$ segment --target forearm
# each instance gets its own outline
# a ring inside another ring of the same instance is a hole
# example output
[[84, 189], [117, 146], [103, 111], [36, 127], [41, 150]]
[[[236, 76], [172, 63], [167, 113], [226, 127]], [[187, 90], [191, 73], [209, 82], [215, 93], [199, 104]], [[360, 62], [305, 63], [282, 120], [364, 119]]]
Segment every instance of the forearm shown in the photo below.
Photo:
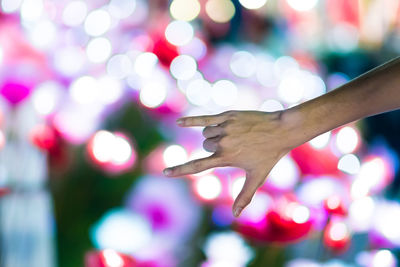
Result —
[[400, 108], [400, 58], [397, 58], [368, 72], [344, 85], [324, 95], [296, 106], [287, 110], [284, 115], [291, 125], [295, 126], [293, 130], [295, 129], [302, 139], [307, 141], [320, 134], [338, 127], [347, 123], [373, 115]]

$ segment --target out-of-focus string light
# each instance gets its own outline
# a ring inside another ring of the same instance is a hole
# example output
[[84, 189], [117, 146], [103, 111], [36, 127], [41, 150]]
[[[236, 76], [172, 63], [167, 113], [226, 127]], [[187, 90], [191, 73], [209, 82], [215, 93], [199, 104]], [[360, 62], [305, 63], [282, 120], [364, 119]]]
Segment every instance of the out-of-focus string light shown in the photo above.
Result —
[[160, 82], [155, 81], [153, 82], [148, 82], [144, 84], [140, 91], [140, 100], [143, 105], [150, 108], [155, 108], [161, 105], [165, 100], [167, 96], [167, 88], [165, 84]]
[[256, 68], [257, 66], [255, 57], [250, 53], [246, 51], [238, 51], [233, 54], [230, 61], [230, 67], [233, 73], [237, 76], [242, 78], [246, 78], [251, 76], [256, 72]]
[[89, 60], [90, 61], [94, 63], [99, 63], [103, 62], [107, 60], [111, 54], [112, 50], [112, 47], [110, 42], [107, 38], [103, 37], [99, 37], [91, 40], [88, 44], [86, 48], [86, 53]]
[[35, 24], [31, 31], [29, 31], [29, 38], [34, 46], [42, 50], [50, 48], [54, 43], [56, 39], [57, 31], [56, 27], [55, 26], [51, 21], [47, 20], [43, 20]]
[[247, 177], [237, 177], [233, 182], [231, 188], [231, 195], [233, 199], [236, 199], [237, 195], [238, 196], [242, 189], [244, 185], [246, 178]]
[[193, 39], [194, 35], [194, 30], [191, 24], [185, 21], [181, 21], [177, 20], [170, 23], [169, 23], [165, 31], [165, 36], [168, 42], [169, 42], [174, 45], [178, 46], [182, 46], [187, 44]]
[[[56, 70], [62, 74], [66, 76], [73, 76], [81, 72], [84, 65], [86, 61], [85, 58], [85, 53], [83, 49], [79, 47], [75, 46], [68, 46], [66, 47], [60, 47], [57, 51], [54, 56], [53, 63]], [[96, 60], [96, 53], [95, 53], [89, 57]]]
[[375, 205], [374, 201], [371, 197], [367, 196], [367, 197], [360, 198], [355, 200], [350, 204], [349, 211], [349, 222], [351, 227], [354, 231], [361, 232], [369, 230], [372, 224], [373, 220]]
[[90, 76], [84, 76], [79, 78], [72, 83], [70, 87], [69, 92], [73, 100], [81, 104], [93, 103], [96, 99], [97, 93], [97, 83], [96, 79]]
[[195, 59], [193, 57], [186, 55], [181, 55], [174, 58], [175, 59], [171, 62], [170, 69], [171, 75], [175, 78], [179, 80], [187, 80], [193, 77], [196, 72], [197, 68], [197, 64]]
[[86, 17], [87, 13], [87, 4], [83, 1], [70, 1], [65, 7], [63, 11], [62, 18], [63, 22], [65, 25], [73, 27], [82, 24]]
[[190, 103], [191, 103], [198, 106], [203, 106], [207, 104], [211, 99], [211, 95], [212, 89], [211, 84], [207, 81], [203, 79], [198, 79], [190, 82], [186, 90], [186, 96]]
[[300, 0], [302, 1], [296, 0], [287, 0], [288, 5], [297, 11], [308, 11], [312, 9], [317, 5], [318, 1], [319, 0]]
[[336, 145], [339, 151], [344, 154], [351, 153], [356, 149], [359, 143], [359, 136], [356, 130], [350, 126], [346, 126], [339, 130], [339, 131], [336, 136]]
[[331, 134], [330, 130], [329, 132], [324, 133], [316, 137], [309, 141], [310, 145], [314, 148], [317, 149], [321, 149], [325, 148], [328, 144], [330, 140]]
[[35, 109], [39, 114], [44, 115], [48, 115], [52, 113], [55, 109], [61, 98], [62, 89], [60, 84], [53, 82], [46, 82], [36, 87], [32, 95], [32, 101]]
[[44, 8], [43, 0], [24, 0], [21, 6], [20, 12], [22, 20], [26, 22], [30, 22], [37, 21], [42, 16]]
[[382, 249], [382, 250], [377, 251], [373, 257], [371, 267], [395, 267], [397, 262], [396, 258], [391, 251], [390, 251], [386, 249]]
[[120, 80], [118, 80], [112, 77], [106, 75], [106, 76], [101, 77], [98, 81], [98, 92], [97, 96], [100, 103], [105, 104], [105, 105], [112, 104], [119, 100], [123, 94], [123, 86]]
[[134, 69], [137, 74], [143, 77], [150, 77], [153, 73], [155, 69], [158, 62], [158, 58], [157, 57], [154, 53], [149, 52], [145, 52], [140, 54], [136, 57], [134, 64]]
[[130, 73], [132, 71], [133, 65], [131, 60], [127, 55], [121, 54], [117, 54], [119, 55], [115, 55], [109, 59], [109, 60], [106, 67], [108, 75], [115, 78], [120, 79], [126, 78]]
[[239, 0], [240, 4], [244, 7], [248, 9], [258, 9], [265, 5], [267, 2], [267, 0]]
[[304, 96], [306, 89], [306, 78], [301, 71], [295, 70], [290, 71], [286, 71], [284, 76], [283, 76], [278, 88], [278, 94], [281, 99], [287, 103], [292, 104], [299, 102]]
[[334, 250], [339, 250], [339, 251], [345, 248], [348, 244], [350, 237], [350, 231], [348, 227], [343, 221], [338, 220], [336, 221], [331, 221], [327, 226], [324, 233], [324, 243], [330, 248]]
[[265, 60], [260, 60], [257, 65], [256, 77], [258, 82], [262, 85], [268, 87], [273, 87], [279, 84], [278, 76], [275, 75], [274, 68], [274, 63], [273, 61], [268, 59], [263, 59]]
[[250, 247], [243, 239], [240, 235], [234, 232], [222, 232], [220, 233], [215, 233], [208, 236], [203, 249], [208, 259], [211, 263], [215, 263], [214, 267], [221, 266], [246, 266], [249, 261], [254, 257], [254, 253]]
[[237, 98], [238, 90], [236, 85], [232, 82], [228, 80], [220, 80], [213, 84], [212, 89], [212, 99], [215, 103], [216, 104], [223, 107], [231, 106], [232, 105], [236, 102]]
[[361, 165], [360, 161], [356, 155], [352, 154], [348, 154], [343, 156], [339, 159], [338, 165], [338, 169], [346, 173], [354, 175], [355, 174], [357, 174], [360, 170]]
[[106, 249], [102, 251], [102, 255], [105, 261], [106, 267], [124, 267], [124, 261], [122, 257], [114, 250], [110, 249]]
[[165, 166], [170, 167], [182, 164], [186, 162], [188, 158], [188, 156], [187, 152], [185, 148], [179, 145], [170, 145], [164, 150], [163, 155], [163, 161], [164, 159]]
[[178, 47], [180, 54], [186, 54], [191, 56], [197, 60], [200, 60], [204, 58], [207, 53], [207, 47], [205, 43], [200, 39], [196, 37], [194, 37], [188, 44], [181, 46]]
[[277, 189], [282, 190], [289, 190], [293, 188], [296, 184], [298, 180], [299, 176], [299, 171], [295, 163], [290, 156], [286, 156], [281, 159], [278, 162], [273, 168], [270, 173], [266, 185], [270, 185]]
[[2, 12], [7, 13], [12, 13], [17, 11], [20, 7], [22, 3], [22, 0], [2, 0], [1, 2], [1, 6]]
[[178, 88], [181, 92], [186, 93], [187, 88], [191, 82], [198, 80], [204, 80], [203, 74], [201, 72], [197, 71], [196, 72], [189, 80], [177, 80], [177, 84]]
[[272, 99], [267, 99], [269, 100], [265, 100], [261, 105], [259, 109], [260, 111], [271, 112], [282, 110], [284, 109], [284, 107], [278, 100]]
[[215, 22], [220, 23], [224, 23], [230, 21], [233, 17], [235, 13], [235, 7], [231, 1], [229, 0], [208, 0], [205, 7], [207, 15]]
[[217, 177], [213, 175], [207, 175], [197, 178], [194, 184], [195, 190], [199, 197], [205, 200], [211, 200], [215, 199], [221, 194], [222, 190], [222, 185], [218, 177]]
[[112, 210], [105, 214], [101, 219], [91, 230], [91, 239], [98, 249], [111, 249], [128, 254], [136, 252], [150, 242], [152, 237], [151, 228], [148, 222], [143, 217], [128, 211], [117, 209], [119, 210]]
[[178, 20], [189, 21], [194, 20], [199, 14], [201, 9], [200, 4], [198, 0], [173, 0], [170, 6], [170, 12], [172, 17]]
[[111, 0], [109, 4], [108, 5], [108, 10], [112, 16], [119, 19], [123, 19], [127, 18], [133, 14], [135, 10], [136, 6], [136, 0]]
[[92, 11], [91, 11], [86, 18], [85, 22], [84, 23], [84, 28], [86, 33], [91, 36], [99, 36], [104, 34], [110, 29], [111, 25], [111, 18], [108, 12], [102, 9], [97, 9]]

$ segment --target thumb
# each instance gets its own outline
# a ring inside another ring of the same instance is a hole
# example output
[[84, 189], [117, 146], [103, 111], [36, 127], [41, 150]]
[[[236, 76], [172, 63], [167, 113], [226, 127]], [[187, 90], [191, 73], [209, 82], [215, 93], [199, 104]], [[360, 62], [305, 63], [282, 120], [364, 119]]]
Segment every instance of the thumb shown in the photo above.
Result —
[[233, 214], [235, 217], [239, 217], [242, 211], [251, 201], [258, 188], [262, 185], [265, 177], [262, 175], [253, 175], [248, 172], [246, 174], [246, 179], [243, 187], [241, 191], [238, 196], [237, 196], [233, 205]]

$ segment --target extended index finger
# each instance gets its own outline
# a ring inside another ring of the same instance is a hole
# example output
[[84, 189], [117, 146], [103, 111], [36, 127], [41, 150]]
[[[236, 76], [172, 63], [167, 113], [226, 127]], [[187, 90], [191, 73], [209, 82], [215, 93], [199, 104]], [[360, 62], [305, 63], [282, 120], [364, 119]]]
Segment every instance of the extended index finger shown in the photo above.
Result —
[[184, 127], [201, 126], [205, 126], [216, 125], [222, 123], [227, 120], [228, 116], [227, 112], [226, 112], [214, 115], [193, 116], [191, 117], [183, 117], [178, 119], [177, 122], [178, 125]]
[[210, 156], [205, 158], [204, 158], [193, 160], [181, 165], [176, 166], [167, 168], [164, 170], [164, 174], [171, 177], [181, 176], [191, 174], [197, 173], [208, 169], [218, 167], [222, 167], [224, 166], [221, 158], [219, 157], [214, 154]]

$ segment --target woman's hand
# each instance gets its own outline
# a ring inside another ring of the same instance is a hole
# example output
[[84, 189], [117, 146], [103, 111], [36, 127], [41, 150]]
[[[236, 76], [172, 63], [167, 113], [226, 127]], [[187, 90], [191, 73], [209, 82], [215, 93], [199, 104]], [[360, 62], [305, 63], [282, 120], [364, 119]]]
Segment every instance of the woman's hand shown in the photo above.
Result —
[[265, 181], [267, 176], [277, 161], [292, 149], [303, 142], [298, 138], [292, 126], [288, 123], [284, 121], [284, 111], [270, 113], [257, 111], [228, 111], [217, 115], [180, 118], [176, 122], [183, 127], [204, 126], [203, 135], [206, 138], [203, 144], [205, 150], [215, 153], [206, 158], [191, 161], [181, 165], [165, 169], [164, 174], [173, 177], [196, 173], [203, 171], [210, 168], [228, 166], [238, 167], [246, 170], [246, 180], [242, 190], [235, 200], [233, 207], [233, 213], [236, 217], [240, 215], [241, 211], [250, 203], [256, 191]]

